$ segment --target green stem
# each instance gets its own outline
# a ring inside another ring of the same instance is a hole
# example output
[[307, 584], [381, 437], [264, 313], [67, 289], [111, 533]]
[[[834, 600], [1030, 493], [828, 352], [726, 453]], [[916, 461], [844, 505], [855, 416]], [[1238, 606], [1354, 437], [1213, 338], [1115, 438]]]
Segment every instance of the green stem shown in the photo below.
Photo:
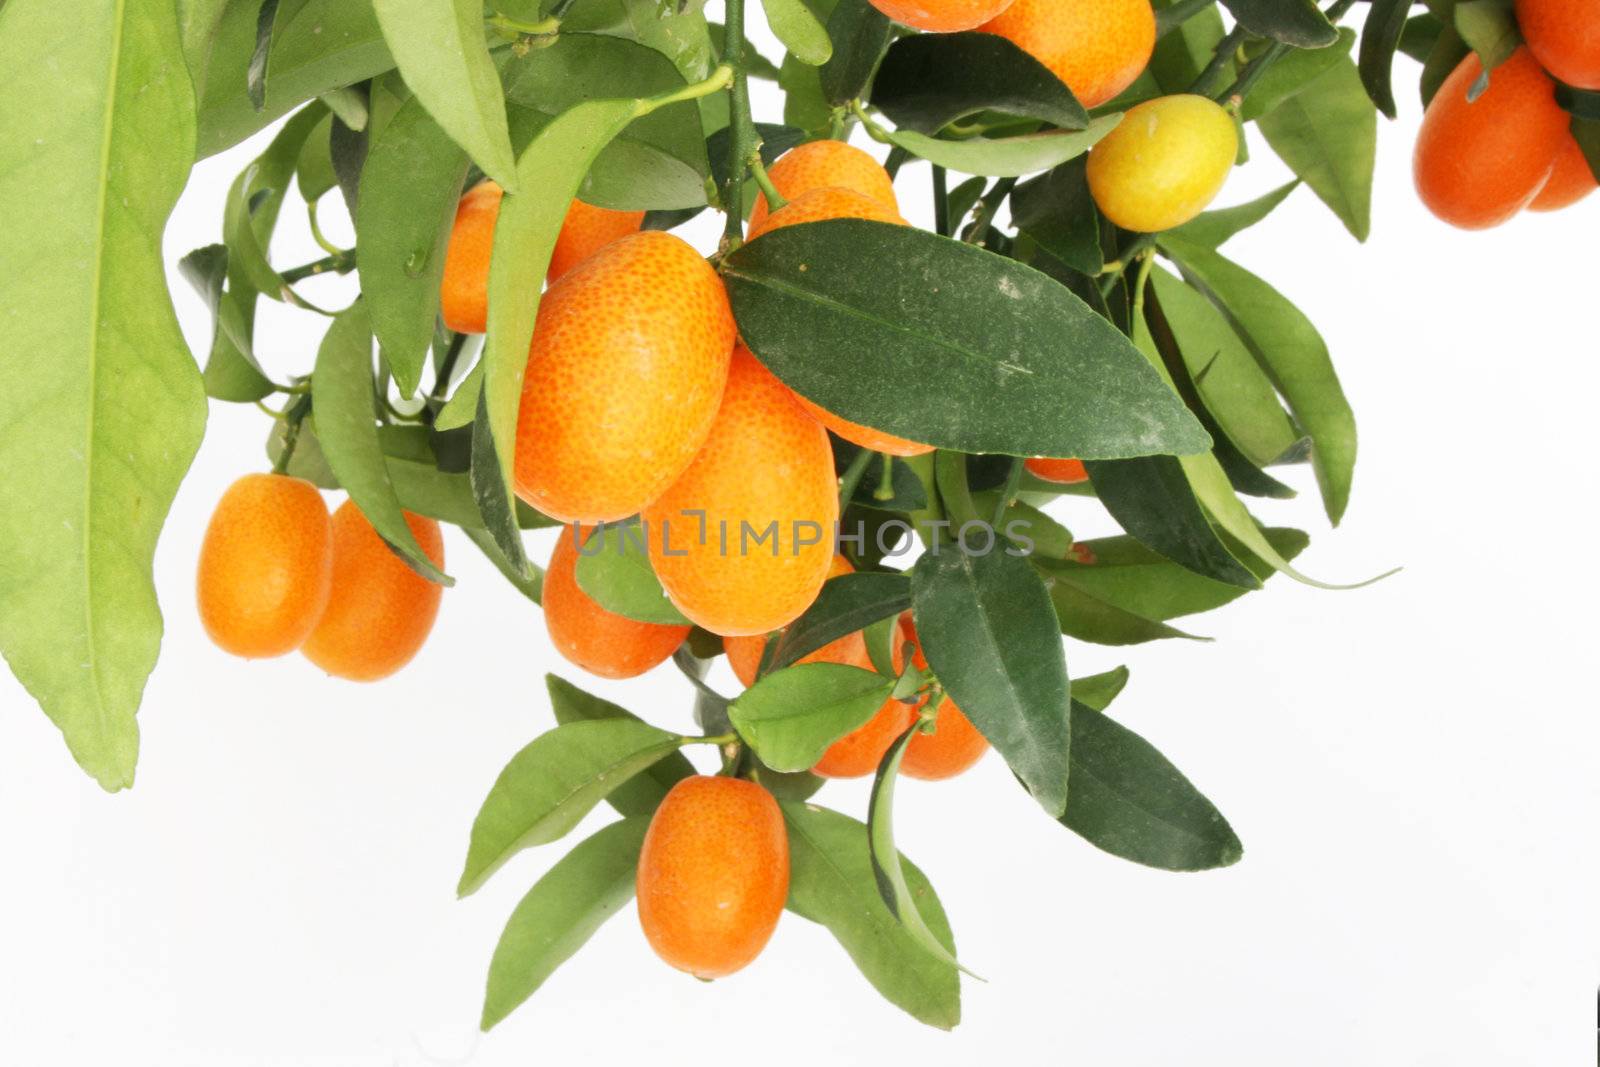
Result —
[[641, 100], [638, 112], [640, 117], [650, 114], [659, 109], [676, 103], [697, 100], [728, 87], [733, 81], [735, 77], [734, 71], [726, 63], [716, 68], [705, 80], [687, 85], [680, 89]]
[[862, 123], [863, 127], [871, 138], [880, 143], [892, 145], [893, 141], [888, 131], [868, 115], [859, 99], [855, 99], [850, 102], [850, 108], [855, 117]]
[[1019, 182], [1016, 178], [998, 179], [984, 195], [979, 203], [970, 232], [962, 239], [967, 243], [980, 246], [984, 245], [988, 231], [1000, 205]]
[[851, 461], [840, 479], [840, 509], [841, 513], [848, 507], [853, 498], [868, 465], [876, 453], [869, 449], [861, 449]]
[[996, 531], [1001, 528], [1005, 514], [1015, 499], [1021, 480], [1024, 469], [1023, 459], [1013, 457], [1006, 481], [992, 517], [991, 525]]
[[272, 468], [272, 473], [281, 475], [286, 473], [293, 456], [297, 444], [302, 422], [311, 410], [311, 398], [309, 394], [304, 394], [287, 408], [284, 414], [285, 425], [283, 446]]
[[887, 501], [893, 499], [894, 495], [893, 476], [894, 466], [894, 457], [885, 452], [882, 456], [882, 467], [878, 486], [874, 493], [874, 498], [879, 501]]
[[1145, 251], [1141, 256], [1133, 288], [1132, 321], [1137, 323], [1143, 314], [1145, 303], [1145, 296], [1148, 279], [1154, 264], [1154, 252]]
[[939, 236], [950, 236], [952, 225], [949, 215], [949, 201], [947, 171], [943, 166], [934, 165], [932, 169], [932, 180], [936, 231]]
[[723, 745], [735, 743], [739, 740], [737, 733], [729, 732], [721, 735], [700, 737], [685, 737], [681, 739], [683, 744], [704, 744]]
[[1211, 60], [1190, 87], [1189, 93], [1209, 97], [1213, 96], [1237, 50], [1250, 34], [1241, 26], [1235, 26], [1219, 43]]
[[747, 162], [751, 174], [767, 200], [769, 213], [777, 211], [786, 205], [787, 201], [772, 182], [763, 163], [759, 149], [752, 153]]
[[444, 401], [454, 370], [465, 347], [468, 338], [468, 334], [454, 333], [441, 362], [429, 398], [431, 402], [438, 403]]
[[317, 201], [309, 201], [306, 206], [309, 226], [314, 240], [323, 250], [333, 256], [343, 255], [346, 251], [333, 244], [325, 235], [319, 225]]
[[731, 71], [730, 100], [730, 141], [728, 159], [728, 174], [722, 198], [727, 215], [722, 244], [726, 252], [742, 243], [744, 218], [744, 185], [751, 155], [759, 151], [760, 142], [753, 120], [746, 68], [745, 0], [725, 0], [725, 38], [721, 66]]
[[281, 272], [280, 276], [285, 283], [291, 285], [303, 279], [327, 273], [345, 274], [354, 269], [356, 265], [355, 250], [337, 252], [320, 260]]
[[894, 145], [884, 163], [884, 168], [892, 180], [896, 178], [900, 169], [911, 157], [911, 153], [899, 145]]

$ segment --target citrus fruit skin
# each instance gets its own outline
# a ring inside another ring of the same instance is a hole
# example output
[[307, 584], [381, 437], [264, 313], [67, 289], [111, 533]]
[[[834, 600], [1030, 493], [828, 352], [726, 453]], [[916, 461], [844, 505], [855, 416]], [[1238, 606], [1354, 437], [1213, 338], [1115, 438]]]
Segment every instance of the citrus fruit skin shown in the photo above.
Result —
[[[989, 743], [960, 710], [953, 700], [945, 696], [937, 712], [933, 733], [916, 733], [908, 744], [900, 770], [910, 777], [925, 780], [943, 780], [958, 776], [973, 767], [990, 748]], [[914, 645], [913, 662], [920, 669], [926, 669], [927, 665], [914, 624], [908, 614], [902, 617], [902, 632]]]
[[1474, 101], [1468, 101], [1468, 93], [1483, 71], [1476, 53], [1468, 55], [1444, 81], [1425, 111], [1413, 156], [1413, 174], [1419, 198], [1439, 219], [1463, 229], [1484, 229], [1504, 223], [1532, 201], [1546, 184], [1569, 129], [1569, 117], [1555, 101], [1554, 84], [1525, 47], [1521, 47], [1490, 73], [1488, 88]]
[[[769, 635], [723, 637], [724, 650], [734, 674], [745, 687], [755, 684]], [[824, 662], [871, 666], [862, 634], [858, 631], [838, 639], [809, 654], [797, 662], [803, 663]], [[827, 579], [853, 573], [855, 569], [843, 555], [835, 555]]]
[[939, 33], [955, 32], [973, 29], [998, 15], [1011, 5], [1012, 0], [870, 0], [873, 7], [892, 20], [915, 29]]
[[[568, 661], [596, 675], [613, 679], [633, 678], [648, 671], [669, 658], [688, 635], [691, 627], [644, 623], [608, 611], [584, 592], [577, 582], [575, 571], [579, 557], [575, 532], [570, 525], [563, 529], [545, 574], [541, 599], [548, 632], [555, 649]], [[586, 539], [590, 530], [583, 530]]]
[[[430, 635], [439, 608], [443, 587], [420, 576], [388, 547], [354, 503], [348, 500], [335, 511], [332, 520], [332, 585], [326, 611], [301, 649], [306, 658], [331, 675], [355, 681], [374, 681], [391, 675], [411, 661]], [[406, 523], [426, 555], [437, 567], [444, 568], [444, 552], [440, 525], [433, 519], [405, 513]]]
[[570, 206], [554, 248], [546, 278], [552, 284], [590, 256], [612, 242], [639, 231], [645, 215], [644, 211], [619, 211], [593, 206], [575, 199]]
[[1042, 479], [1062, 484], [1077, 484], [1088, 480], [1088, 473], [1081, 460], [1069, 458], [1050, 458], [1036, 457], [1027, 459], [1024, 465], [1029, 472]]
[[1600, 90], [1600, 7], [1591, 0], [1516, 0], [1515, 11], [1520, 29], [1534, 58], [1554, 77], [1576, 89]]
[[440, 291], [440, 312], [446, 328], [459, 333], [485, 333], [487, 318], [487, 293], [494, 232], [503, 196], [503, 189], [493, 180], [484, 180], [471, 188], [461, 197], [447, 247], [445, 265]]
[[308, 481], [284, 475], [259, 473], [242, 476], [223, 494], [207, 528], [198, 560], [197, 599], [201, 621], [211, 639], [223, 650], [247, 658], [277, 657], [298, 648], [310, 635], [328, 603], [332, 574], [332, 533], [328, 510], [319, 490]]
[[857, 218], [902, 225], [907, 224], [895, 209], [873, 197], [841, 187], [824, 187], [807, 191], [788, 201], [784, 207], [763, 217], [760, 223], [750, 226], [749, 238], [753, 240], [761, 235], [787, 226], [838, 218]]
[[1570, 133], [1559, 150], [1549, 178], [1528, 206], [1528, 210], [1540, 212], [1554, 211], [1572, 205], [1596, 190], [1597, 180], [1579, 144]]
[[656, 810], [642, 845], [636, 875], [637, 906], [642, 929], [653, 950], [670, 966], [704, 979], [724, 977], [744, 968], [760, 954], [776, 927], [787, 898], [789, 882], [789, 849], [783, 815], [772, 795], [754, 783], [735, 778], [696, 776], [677, 782]]
[[[786, 200], [793, 201], [814, 190], [831, 187], [843, 188], [873, 198], [891, 210], [899, 219], [899, 207], [892, 180], [885, 169], [870, 154], [843, 141], [819, 140], [797, 146], [784, 154], [768, 170], [768, 176], [776, 189]], [[764, 192], [758, 196], [748, 223], [752, 234], [760, 232], [770, 210]]]
[[1066, 83], [1083, 106], [1092, 108], [1111, 100], [1135, 81], [1150, 61], [1156, 38], [1156, 21], [1150, 0], [1017, 0], [978, 29], [1003, 36], [1037, 59]]
[[1191, 220], [1207, 207], [1224, 185], [1237, 157], [1238, 137], [1234, 121], [1222, 107], [1207, 98], [1191, 94], [1178, 94], [1147, 101], [1130, 109], [1119, 124], [1089, 151], [1087, 178], [1092, 197], [1103, 214], [1121, 228], [1139, 232], [1160, 232]]
[[542, 299], [524, 380], [514, 464], [516, 492], [533, 507], [564, 522], [616, 521], [636, 513], [682, 474], [703, 444], [717, 414], [735, 336], [734, 321], [722, 283], [708, 263], [682, 239], [663, 232], [645, 230], [602, 247], [552, 286]]
[[890, 698], [866, 724], [836, 741], [828, 748], [823, 757], [812, 769], [813, 773], [826, 778], [860, 778], [874, 773], [886, 752], [909, 727], [918, 713], [915, 707]]
[[682, 476], [644, 511], [651, 563], [670, 599], [688, 619], [724, 637], [766, 634], [791, 622], [809, 607], [831, 571], [839, 506], [832, 454], [825, 430], [796, 403], [791, 393], [741, 345], [730, 362], [726, 391], [709, 436]]

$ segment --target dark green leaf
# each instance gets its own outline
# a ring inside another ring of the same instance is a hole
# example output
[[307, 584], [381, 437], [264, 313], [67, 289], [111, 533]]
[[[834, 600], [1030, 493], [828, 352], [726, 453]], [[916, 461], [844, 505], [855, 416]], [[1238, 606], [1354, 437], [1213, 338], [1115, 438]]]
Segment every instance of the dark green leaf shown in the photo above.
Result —
[[1434, 42], [1432, 49], [1427, 56], [1419, 82], [1419, 92], [1424, 108], [1428, 105], [1444, 81], [1471, 51], [1451, 24], [1444, 24]]
[[834, 53], [819, 71], [823, 97], [836, 107], [861, 96], [893, 36], [892, 22], [866, 0], [840, 0], [828, 20], [827, 29]]
[[1247, 92], [1240, 110], [1240, 119], [1245, 122], [1254, 121], [1270, 113], [1286, 100], [1297, 94], [1348, 57], [1355, 43], [1354, 30], [1341, 29], [1338, 41], [1329, 47], [1308, 50], [1291, 49], [1268, 68]]
[[383, 357], [404, 397], [416, 392], [435, 328], [446, 249], [468, 167], [467, 157], [432, 119], [419, 101], [414, 99], [402, 106], [371, 147], [362, 174], [356, 222], [360, 253], [358, 261], [362, 287]]
[[646, 550], [646, 534], [638, 524], [630, 522], [619, 524], [602, 524], [586, 541], [579, 553], [575, 573], [579, 587], [604, 609], [634, 620], [666, 625], [685, 625], [689, 622], [668, 599], [653, 571]]
[[1164, 757], [1145, 740], [1085, 704], [1075, 701], [1072, 710], [1074, 740], [1072, 760], [1073, 786], [1062, 823], [1099, 848], [1130, 861], [1165, 870], [1194, 871], [1230, 866], [1242, 857], [1242, 845], [1220, 812]]
[[471, 894], [510, 857], [524, 848], [556, 841], [575, 827], [595, 806], [621, 784], [681, 747], [682, 738], [629, 718], [571, 722], [543, 734], [515, 755], [498, 777], [474, 821], [468, 855], [458, 888], [459, 895]]
[[1247, 30], [1256, 35], [1268, 37], [1299, 48], [1320, 48], [1333, 44], [1337, 36], [1337, 31], [1312, 0], [1222, 0], [1223, 4]]
[[780, 772], [806, 771], [815, 765], [833, 742], [868, 723], [889, 697], [895, 680], [861, 668], [840, 664], [820, 662], [794, 665], [766, 675], [729, 704], [730, 722], [766, 765]]
[[1143, 544], [1196, 573], [1246, 590], [1260, 587], [1259, 579], [1227, 550], [1195, 498], [1181, 463], [1173, 457], [1149, 457], [1119, 461], [1090, 461], [1086, 465], [1099, 498], [1119, 524]]
[[472, 425], [469, 477], [474, 497], [485, 528], [490, 534], [507, 562], [518, 572], [526, 572], [528, 563], [517, 517], [518, 499], [508, 491], [502, 468], [510, 466], [509, 461], [502, 461], [494, 439], [487, 407], [487, 395], [480, 390], [477, 414]]
[[[680, 750], [670, 753], [614, 789], [606, 799], [623, 816], [647, 815], [653, 813], [672, 786], [681, 780], [695, 774], [695, 768]], [[584, 721], [626, 720], [640, 722], [636, 715], [617, 705], [587, 692], [553, 674], [546, 674], [545, 681], [555, 718], [560, 725]]]
[[1571, 127], [1574, 138], [1578, 143], [1594, 175], [1600, 181], [1600, 120], [1590, 120], [1574, 119]]
[[[728, 256], [723, 269], [742, 336], [767, 366], [790, 386], [844, 419], [964, 452], [1123, 458], [1138, 455], [1199, 452], [1209, 447], [1209, 437], [1121, 333], [1051, 278], [1011, 260], [915, 229], [857, 220], [837, 220], [774, 230]], [[1085, 397], [1082, 403], [1063, 404], [1063, 397]], [[884, 261], [897, 264], [893, 273], [881, 270]]]
[[[1522, 40], [1516, 22], [1512, 4], [1504, 0], [1458, 0], [1453, 6], [1453, 24], [1460, 37], [1481, 59], [1484, 71], [1491, 71], [1511, 56]], [[1476, 98], [1481, 89], [1475, 86], [1469, 93], [1469, 100]]]
[[835, 577], [827, 582], [810, 608], [798, 619], [789, 625], [774, 645], [768, 670], [776, 670], [797, 662], [805, 656], [848, 634], [861, 630], [880, 620], [897, 616], [911, 605], [910, 580], [905, 574], [861, 572]]
[[1376, 111], [1351, 60], [1344, 59], [1258, 121], [1258, 126], [1273, 150], [1333, 211], [1358, 240], [1365, 240], [1370, 230], [1371, 191], [1376, 150]]
[[1181, 23], [1162, 32], [1161, 19], [1171, 8], [1158, 8], [1158, 38], [1147, 73], [1153, 76], [1160, 93], [1179, 93], [1188, 91], [1211, 60], [1226, 33], [1222, 18], [1216, 6], [1212, 5], [1191, 14]]
[[319, 349], [313, 380], [313, 397], [319, 441], [335, 476], [379, 535], [416, 572], [434, 582], [451, 585], [454, 581], [437, 568], [418, 543], [405, 519], [388, 473], [374, 416], [374, 385], [371, 332], [364, 302], [359, 301], [335, 319]]
[[1205, 212], [1189, 222], [1168, 232], [1183, 239], [1212, 248], [1217, 248], [1233, 236], [1263, 220], [1299, 186], [1300, 181], [1295, 179], [1256, 199], [1236, 206]]
[[913, 610], [924, 655], [950, 696], [1003, 757], [1046, 810], [1058, 818], [1067, 802], [1070, 737], [1068, 677], [1055, 613], [1044, 584], [1026, 560], [1000, 550], [972, 556], [952, 545], [925, 554], [912, 570]]
[[1556, 95], [1557, 102], [1577, 119], [1600, 120], [1600, 91], [1579, 90], [1557, 82]]
[[1407, 20], [1399, 42], [1399, 51], [1409, 56], [1420, 63], [1426, 63], [1446, 30], [1445, 22], [1430, 10]]
[[267, 63], [276, 15], [279, 7], [279, 0], [261, 0], [257, 21], [257, 40], [247, 68], [247, 92], [254, 107], [261, 111], [265, 103]]
[[954, 121], [984, 111], [1035, 119], [1069, 130], [1081, 130], [1089, 124], [1089, 117], [1072, 92], [1047, 66], [1006, 38], [991, 33], [965, 32], [944, 34], [905, 35], [889, 48], [873, 85], [873, 104], [902, 128], [932, 135]]
[[634, 898], [638, 856], [650, 821], [641, 816], [613, 823], [587, 838], [549, 869], [523, 898], [507, 922], [491, 961], [480, 1026], [487, 1031], [527, 1000], [557, 968], [579, 950], [604, 922], [620, 911]]
[[1396, 118], [1397, 112], [1391, 81], [1392, 64], [1413, 5], [1413, 0], [1373, 0], [1362, 32], [1358, 60], [1358, 69], [1370, 99], [1387, 117]]
[[[959, 971], [931, 957], [885, 907], [875, 890], [866, 827], [852, 818], [813, 805], [788, 802], [781, 804], [789, 830], [791, 872], [788, 909], [829, 929], [871, 984], [892, 1003], [928, 1025], [949, 1031], [960, 1021]], [[954, 942], [943, 910], [925, 875], [902, 856], [906, 880], [921, 917], [948, 951], [954, 954]]]
[[1088, 275], [1097, 275], [1105, 265], [1100, 242], [1101, 222], [1086, 181], [1086, 158], [1080, 157], [1016, 187], [1010, 198], [1013, 223], [1024, 233], [1065, 265]]

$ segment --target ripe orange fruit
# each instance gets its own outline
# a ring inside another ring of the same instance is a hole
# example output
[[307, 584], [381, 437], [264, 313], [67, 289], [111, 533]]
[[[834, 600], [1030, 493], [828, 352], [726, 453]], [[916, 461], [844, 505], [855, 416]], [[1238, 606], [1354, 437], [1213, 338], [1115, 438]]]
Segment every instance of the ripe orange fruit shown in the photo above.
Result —
[[1085, 107], [1096, 107], [1114, 98], [1136, 80], [1150, 60], [1156, 40], [1156, 23], [1150, 0], [1016, 0], [1000, 14], [978, 28], [1007, 38], [1038, 60], [1065, 82]]
[[1483, 72], [1478, 55], [1469, 53], [1445, 80], [1424, 113], [1413, 160], [1414, 179], [1420, 199], [1439, 219], [1464, 229], [1480, 229], [1502, 224], [1531, 202], [1547, 182], [1569, 130], [1569, 117], [1554, 100], [1554, 85], [1525, 46], [1490, 72], [1488, 88], [1473, 102], [1467, 93]]
[[565, 522], [616, 521], [634, 514], [669, 487], [693, 460], [716, 418], [735, 337], [734, 321], [722, 283], [710, 265], [684, 240], [663, 232], [645, 230], [605, 246], [566, 275], [543, 296], [527, 366], [520, 411], [514, 468], [517, 493], [536, 509]]
[[918, 712], [915, 707], [890, 698], [866, 724], [833, 743], [812, 770], [817, 775], [828, 778], [856, 778], [874, 773], [886, 752], [911, 724]]
[[1119, 124], [1090, 150], [1086, 172], [1091, 195], [1103, 214], [1119, 227], [1138, 232], [1161, 232], [1193, 219], [1215, 198], [1229, 175], [1237, 158], [1238, 136], [1233, 118], [1219, 104], [1195, 94], [1176, 94], [1144, 102], [1128, 110]]
[[[443, 588], [417, 574], [385, 543], [353, 502], [348, 500], [335, 511], [332, 520], [332, 584], [326, 610], [301, 649], [306, 657], [329, 674], [355, 681], [374, 681], [388, 676], [407, 664], [419, 651], [431, 631], [439, 606]], [[441, 526], [433, 519], [406, 513], [406, 522], [428, 558], [439, 568], [445, 566]]]
[[1569, 133], [1558, 153], [1550, 176], [1540, 191], [1528, 205], [1529, 210], [1543, 212], [1558, 210], [1577, 202], [1596, 189], [1597, 180], [1579, 144]]
[[901, 225], [907, 224], [896, 209], [873, 197], [841, 187], [834, 186], [809, 190], [789, 201], [781, 208], [750, 227], [749, 236], [752, 240], [767, 232], [788, 226], [830, 219], [847, 218], [865, 219]]
[[[785, 199], [793, 201], [813, 190], [831, 187], [843, 188], [875, 199], [893, 211], [898, 219], [899, 210], [892, 180], [885, 169], [868, 153], [842, 141], [820, 140], [800, 145], [788, 151], [769, 168], [768, 175], [774, 186]], [[759, 194], [749, 221], [752, 234], [760, 231], [770, 209], [765, 194]]]
[[331, 527], [327, 508], [317, 487], [302, 479], [276, 474], [248, 474], [234, 482], [220, 500], [208, 526], [198, 558], [197, 597], [201, 621], [213, 641], [226, 652], [250, 658], [279, 656], [298, 648], [313, 631], [328, 602], [332, 570]]
[[1088, 480], [1088, 473], [1081, 460], [1068, 458], [1048, 458], [1036, 457], [1025, 460], [1025, 468], [1034, 475], [1045, 480], [1065, 484], [1076, 484]]
[[652, 948], [669, 965], [704, 979], [728, 976], [752, 962], [767, 944], [783, 911], [789, 887], [789, 849], [783, 815], [772, 795], [754, 783], [735, 778], [693, 776], [675, 784], [652, 816], [639, 856], [636, 879], [638, 913], [643, 931]]
[[646, 672], [669, 658], [690, 633], [690, 627], [640, 622], [608, 611], [581, 589], [575, 575], [578, 553], [574, 532], [570, 526], [562, 531], [545, 574], [541, 599], [548, 632], [556, 649], [570, 662], [598, 676], [615, 679], [633, 678]]
[[484, 333], [487, 320], [487, 291], [494, 232], [503, 195], [503, 189], [493, 180], [485, 180], [468, 190], [460, 200], [446, 252], [445, 266], [440, 289], [440, 311], [444, 323], [450, 330], [463, 333]]
[[1591, 0], [1516, 0], [1515, 10], [1520, 29], [1534, 58], [1554, 77], [1575, 88], [1587, 90], [1600, 90], [1600, 8]]
[[625, 236], [639, 231], [645, 215], [644, 211], [619, 211], [593, 206], [576, 199], [571, 203], [552, 254], [546, 280], [552, 283], [603, 247]]
[[651, 562], [668, 596], [684, 615], [709, 631], [725, 636], [762, 635], [790, 623], [810, 606], [831, 571], [839, 510], [838, 485], [826, 431], [795, 402], [792, 394], [742, 346], [734, 352], [720, 409], [703, 447], [680, 477], [644, 511]]
[[[974, 766], [990, 748], [989, 743], [960, 710], [952, 699], [946, 695], [937, 712], [933, 734], [918, 733], [909, 741], [900, 769], [911, 777], [926, 780], [942, 780], [957, 776]], [[908, 613], [902, 620], [903, 633], [914, 643], [914, 663], [920, 669], [926, 669], [927, 664], [913, 623]]]
[[[485, 333], [487, 321], [487, 293], [494, 234], [504, 190], [492, 180], [484, 180], [465, 193], [460, 201], [446, 252], [445, 270], [441, 282], [441, 312], [445, 325], [454, 332]], [[546, 279], [552, 283], [608, 243], [639, 230], [645, 212], [616, 211], [592, 206], [575, 199], [571, 203], [552, 253]]]
[[993, 18], [1009, 7], [1013, 0], [870, 0], [873, 6], [890, 19], [919, 30], [942, 33], [970, 30]]
[[[723, 639], [724, 651], [736, 676], [744, 686], [749, 687], [755, 683], [769, 635], [730, 636]], [[828, 644], [802, 658], [800, 663], [823, 662], [870, 666], [863, 635], [858, 631]], [[827, 579], [855, 572], [854, 568], [844, 556], [835, 554]]]

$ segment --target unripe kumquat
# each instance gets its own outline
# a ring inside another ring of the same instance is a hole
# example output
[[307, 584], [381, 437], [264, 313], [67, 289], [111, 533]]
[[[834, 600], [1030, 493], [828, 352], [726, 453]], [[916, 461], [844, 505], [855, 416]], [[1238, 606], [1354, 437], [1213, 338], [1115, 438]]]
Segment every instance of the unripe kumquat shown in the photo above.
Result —
[[641, 927], [652, 948], [667, 964], [703, 979], [721, 978], [736, 972], [755, 960], [770, 939], [787, 901], [789, 882], [789, 850], [784, 817], [773, 796], [760, 786], [737, 778], [694, 776], [676, 783], [654, 813], [640, 852], [636, 876], [637, 906]]
[[1085, 107], [1096, 107], [1111, 100], [1134, 82], [1147, 66], [1156, 42], [1156, 21], [1150, 0], [1017, 0], [978, 29], [1003, 36], [1037, 59], [1069, 87]]
[[319, 490], [306, 480], [279, 474], [249, 474], [234, 482], [220, 500], [208, 526], [198, 558], [197, 599], [201, 621], [213, 641], [226, 652], [249, 658], [280, 656], [298, 648], [312, 632], [328, 603], [333, 570], [332, 533], [328, 510]]
[[[352, 500], [337, 508], [332, 519], [332, 588], [325, 612], [301, 650], [305, 657], [331, 675], [355, 681], [375, 681], [395, 673], [413, 659], [430, 634], [439, 609], [443, 587], [419, 575], [386, 544]], [[438, 567], [444, 567], [443, 539], [438, 521], [406, 512], [405, 521], [427, 557]]]
[[648, 671], [669, 658], [689, 634], [690, 627], [640, 622], [607, 610], [585, 593], [577, 581], [578, 543], [572, 527], [568, 526], [562, 532], [545, 573], [541, 599], [547, 627], [553, 645], [566, 660], [598, 676], [615, 679], [633, 678]]
[[1089, 151], [1087, 178], [1092, 197], [1103, 214], [1121, 228], [1139, 232], [1158, 232], [1189, 222], [1209, 205], [1222, 188], [1236, 160], [1239, 137], [1232, 117], [1215, 101], [1193, 94], [1178, 94], [1147, 101], [1127, 110], [1120, 123]]

